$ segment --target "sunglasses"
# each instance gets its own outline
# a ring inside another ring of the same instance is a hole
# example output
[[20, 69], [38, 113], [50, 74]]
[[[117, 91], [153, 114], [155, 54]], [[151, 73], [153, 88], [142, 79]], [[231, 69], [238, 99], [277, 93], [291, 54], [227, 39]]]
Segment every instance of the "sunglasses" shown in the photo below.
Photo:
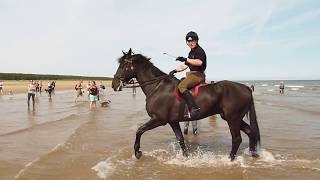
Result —
[[187, 43], [196, 43], [198, 41], [194, 40], [187, 40]]

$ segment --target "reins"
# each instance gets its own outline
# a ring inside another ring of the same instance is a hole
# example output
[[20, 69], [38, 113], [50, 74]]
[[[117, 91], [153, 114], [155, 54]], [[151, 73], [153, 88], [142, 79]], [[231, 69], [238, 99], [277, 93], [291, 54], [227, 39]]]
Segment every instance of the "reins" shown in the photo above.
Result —
[[[139, 82], [139, 85], [135, 86], [126, 87], [129, 88], [142, 87], [148, 85], [158, 82], [170, 76], [166, 74], [166, 75], [159, 76], [153, 79], [146, 81]], [[127, 83], [130, 84], [135, 84], [134, 82], [132, 83]]]

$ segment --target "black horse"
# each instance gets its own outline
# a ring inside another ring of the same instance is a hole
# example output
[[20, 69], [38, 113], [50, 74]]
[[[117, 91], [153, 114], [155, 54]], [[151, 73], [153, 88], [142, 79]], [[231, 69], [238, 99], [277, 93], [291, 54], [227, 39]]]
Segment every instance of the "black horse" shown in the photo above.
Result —
[[[123, 56], [119, 60], [119, 66], [112, 82], [112, 87], [116, 92], [121, 88], [123, 83], [127, 83], [130, 79], [135, 78], [139, 83], [146, 97], [146, 110], [151, 119], [136, 130], [136, 136], [134, 148], [136, 158], [139, 159], [142, 155], [140, 148], [140, 140], [143, 133], [159, 126], [165, 126], [168, 122], [174, 132], [182, 150], [184, 155], [187, 156], [187, 150], [184, 141], [179, 122], [184, 121], [190, 121], [181, 115], [181, 102], [176, 99], [174, 92], [179, 82], [177, 78], [167, 75], [152, 64], [148, 58], [140, 54], [133, 54], [131, 48], [127, 53], [123, 52]], [[230, 154], [230, 159], [234, 160], [235, 156], [242, 141], [240, 130], [247, 134], [249, 138], [249, 149], [253, 157], [258, 157], [257, 150], [257, 145], [260, 145], [260, 134], [255, 111], [254, 102], [250, 88], [242, 84], [229, 81], [221, 81], [214, 84], [210, 84], [199, 90], [200, 94], [195, 99], [197, 105], [201, 108], [200, 115], [196, 118], [190, 120], [198, 120], [216, 114], [220, 114], [223, 119], [227, 121], [232, 137], [232, 148]], [[245, 115], [249, 115], [250, 125], [247, 124], [243, 119]]]

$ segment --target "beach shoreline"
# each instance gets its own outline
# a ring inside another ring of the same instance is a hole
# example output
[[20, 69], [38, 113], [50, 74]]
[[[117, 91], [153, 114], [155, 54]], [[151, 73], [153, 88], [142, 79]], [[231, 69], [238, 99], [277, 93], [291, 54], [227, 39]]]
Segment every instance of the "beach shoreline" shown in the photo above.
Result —
[[[4, 85], [3, 89], [4, 95], [10, 95], [10, 92], [12, 92], [12, 94], [18, 94], [27, 93], [27, 85], [28, 87], [29, 80], [3, 80]], [[47, 89], [47, 86], [48, 82], [56, 81], [56, 88], [55, 90], [57, 91], [74, 90], [75, 85], [80, 81], [77, 80], [42, 80], [42, 92], [45, 92], [45, 89]], [[98, 80], [95, 82], [99, 85], [101, 81], [106, 87], [110, 87], [111, 85], [111, 81], [104, 81]], [[86, 80], [84, 81], [83, 82], [83, 87], [85, 87], [85, 85], [89, 82]]]

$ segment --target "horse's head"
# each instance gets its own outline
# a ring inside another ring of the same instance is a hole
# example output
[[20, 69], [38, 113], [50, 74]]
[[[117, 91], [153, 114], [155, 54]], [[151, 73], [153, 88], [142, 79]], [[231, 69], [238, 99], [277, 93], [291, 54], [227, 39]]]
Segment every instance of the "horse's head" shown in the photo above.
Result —
[[115, 91], [121, 91], [122, 89], [123, 83], [127, 83], [133, 78], [135, 78], [134, 60], [134, 56], [132, 52], [131, 47], [127, 53], [123, 52], [123, 56], [119, 58], [119, 66], [113, 79], [112, 83], [112, 87], [114, 90]]

